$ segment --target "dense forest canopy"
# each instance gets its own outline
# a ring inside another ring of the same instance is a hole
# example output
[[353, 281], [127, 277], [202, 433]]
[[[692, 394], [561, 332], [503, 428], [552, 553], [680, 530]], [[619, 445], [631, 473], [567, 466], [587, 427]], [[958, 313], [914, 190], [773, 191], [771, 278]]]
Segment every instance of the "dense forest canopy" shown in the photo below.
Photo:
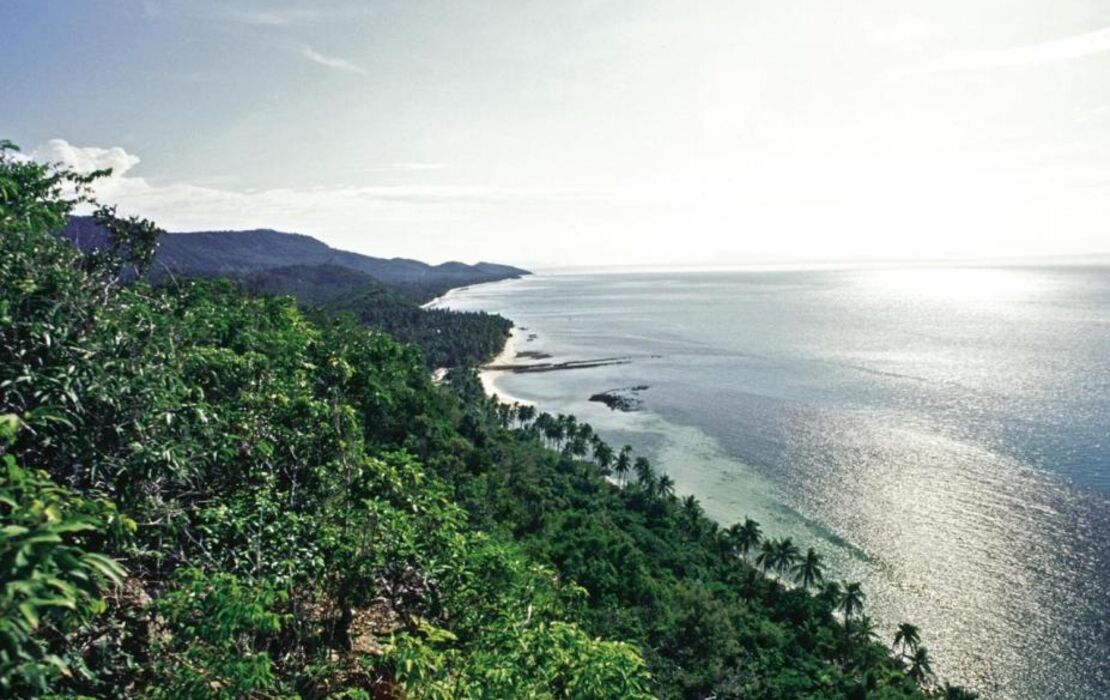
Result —
[[[514, 278], [530, 273], [507, 265], [447, 263], [435, 266], [412, 260], [375, 258], [333, 249], [308, 236], [270, 231], [180, 233], [162, 237], [146, 274], [147, 281], [166, 284], [178, 278], [229, 279], [241, 282], [247, 290], [256, 295], [291, 295], [309, 309], [319, 308], [327, 313], [350, 312], [364, 325], [387, 332], [397, 340], [418, 346], [429, 369], [477, 365], [489, 357], [502, 345], [512, 323], [502, 317], [479, 312], [457, 312], [444, 309], [424, 309], [420, 305], [458, 286]], [[88, 254], [112, 244], [103, 224], [92, 216], [69, 216], [60, 235]]]
[[[331, 280], [333, 284], [370, 279], [422, 302], [441, 295], [451, 288], [524, 276], [528, 271], [512, 266], [483, 262], [470, 265], [455, 261], [432, 265], [420, 261], [402, 258], [379, 258], [333, 248], [308, 235], [263, 229], [243, 231], [207, 231], [176, 233], [162, 237], [147, 272], [151, 280], [159, 281], [168, 276], [241, 279], [255, 274], [287, 267], [339, 269], [349, 274]], [[60, 233], [84, 251], [109, 243], [105, 232], [94, 216], [72, 215]]]
[[[172, 279], [153, 286], [140, 276], [154, 255], [160, 232], [150, 221], [117, 218], [109, 207], [95, 211], [112, 244], [84, 255], [55, 235], [77, 205], [95, 207], [88, 190], [95, 177], [29, 162], [4, 143], [0, 167], [0, 693], [13, 697], [196, 698], [707, 698], [973, 698], [973, 694], [935, 681], [921, 632], [907, 623], [894, 640], [875, 640], [863, 590], [831, 581], [818, 555], [747, 522], [725, 528], [706, 518], [695, 498], [676, 496], [673, 482], [627, 448], [614, 449], [572, 416], [553, 416], [486, 398], [472, 369], [456, 369], [442, 385], [433, 385], [419, 350], [358, 324], [359, 309], [373, 309], [372, 298], [349, 301], [346, 314], [303, 313], [290, 297], [255, 296], [227, 281]], [[477, 353], [494, 351], [505, 329], [493, 324]]]
[[[291, 295], [312, 313], [320, 312], [327, 316], [349, 312], [361, 325], [388, 333], [396, 340], [417, 346], [428, 368], [451, 368], [477, 365], [495, 354], [504, 343], [512, 326], [510, 321], [498, 315], [481, 312], [461, 312], [438, 308], [424, 308], [416, 302], [431, 293], [426, 287], [420, 290], [381, 283], [363, 273], [325, 264], [325, 266], [292, 266], [256, 272], [243, 279], [245, 289], [256, 295]], [[441, 293], [447, 290], [436, 287], [434, 292]]]

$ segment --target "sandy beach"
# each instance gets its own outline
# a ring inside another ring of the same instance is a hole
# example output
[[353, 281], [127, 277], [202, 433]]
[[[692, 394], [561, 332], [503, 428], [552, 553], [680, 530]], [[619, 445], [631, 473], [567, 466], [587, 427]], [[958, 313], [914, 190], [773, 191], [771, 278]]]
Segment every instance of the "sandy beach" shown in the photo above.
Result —
[[[497, 386], [497, 380], [513, 372], [505, 369], [491, 369], [519, 364], [518, 353], [524, 341], [522, 337], [522, 329], [514, 327], [510, 331], [509, 335], [500, 353], [479, 368], [479, 377], [486, 395], [497, 398], [501, 402], [512, 404], [534, 405], [534, 402], [512, 396]], [[453, 294], [464, 292], [471, 287], [468, 286], [449, 290], [444, 294], [429, 301], [422, 305], [423, 309], [444, 308], [450, 308], [449, 299]]]
[[512, 372], [506, 370], [494, 369], [487, 369], [487, 367], [495, 367], [515, 364], [520, 341], [520, 329], [513, 328], [501, 352], [479, 370], [479, 376], [486, 394], [506, 403], [518, 403], [524, 405], [533, 405], [533, 402], [515, 397], [498, 388], [496, 382], [500, 378]]

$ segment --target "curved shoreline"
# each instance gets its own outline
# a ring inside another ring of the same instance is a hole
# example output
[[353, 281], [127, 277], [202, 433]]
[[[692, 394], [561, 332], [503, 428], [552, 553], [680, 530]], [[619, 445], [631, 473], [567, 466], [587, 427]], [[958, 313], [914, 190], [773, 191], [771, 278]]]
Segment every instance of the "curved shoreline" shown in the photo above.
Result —
[[515, 360], [519, 341], [519, 329], [514, 327], [510, 332], [500, 353], [478, 369], [479, 377], [486, 394], [507, 404], [535, 405], [535, 402], [515, 397], [497, 386], [497, 380], [507, 374], [511, 374], [511, 371], [497, 368], [509, 365]]
[[[893, 578], [881, 584], [877, 579], [889, 577], [864, 548], [840, 534], [832, 525], [801, 508], [781, 491], [782, 485], [729, 451], [719, 438], [693, 422], [674, 423], [648, 408], [641, 412], [614, 412], [595, 402], [591, 406], [605, 413], [587, 418], [600, 435], [612, 430], [623, 441], [633, 442], [650, 457], [654, 465], [675, 478], [677, 492], [697, 496], [706, 515], [723, 525], [749, 514], [777, 535], [812, 544], [827, 560], [829, 568], [838, 578], [863, 581], [867, 586], [872, 609], [883, 637], [893, 635], [895, 622], [902, 619], [917, 619], [919, 593], [907, 594]], [[515, 327], [500, 353], [478, 369], [486, 394], [511, 403], [517, 399], [503, 389], [503, 375], [514, 373], [512, 367], [531, 363], [531, 358], [517, 357], [518, 351], [545, 347], [559, 333], [560, 325], [544, 328], [542, 308], [536, 318], [523, 319], [523, 328]], [[513, 386], [523, 389], [537, 388], [536, 401], [527, 403], [550, 411], [554, 409], [583, 417], [577, 402], [589, 402], [584, 396], [568, 396], [556, 387], [565, 383], [577, 387], [590, 384], [586, 378], [559, 377], [512, 380]], [[931, 646], [940, 651], [934, 662], [939, 672], [956, 682], [986, 686], [973, 662], [959, 655], [960, 648], [936, 635]], [[516, 291], [506, 289], [479, 295], [487, 306], [499, 307], [507, 318], [513, 318], [512, 310], [533, 309], [525, 304], [518, 308], [500, 295], [515, 296]], [[625, 349], [586, 344], [577, 352], [615, 355]], [[602, 386], [635, 386], [646, 378], [637, 372], [623, 384], [613, 381]], [[447, 301], [478, 309], [482, 307], [464, 302], [466, 289]], [[544, 340], [533, 344], [524, 342], [530, 331], [538, 331]], [[619, 368], [597, 370], [598, 374], [625, 376]], [[544, 357], [547, 364], [558, 364], [563, 358], [553, 361]]]
[[[514, 325], [499, 353], [477, 368], [481, 383], [486, 394], [507, 404], [536, 405], [533, 401], [515, 397], [497, 386], [497, 380], [507, 374], [513, 373], [509, 370], [498, 368], [513, 365], [516, 359], [520, 340], [520, 329]], [[421, 309], [444, 308], [450, 309], [449, 300], [455, 294], [465, 292], [476, 286], [483, 284], [493, 284], [521, 278], [507, 278], [453, 288], [421, 305]]]

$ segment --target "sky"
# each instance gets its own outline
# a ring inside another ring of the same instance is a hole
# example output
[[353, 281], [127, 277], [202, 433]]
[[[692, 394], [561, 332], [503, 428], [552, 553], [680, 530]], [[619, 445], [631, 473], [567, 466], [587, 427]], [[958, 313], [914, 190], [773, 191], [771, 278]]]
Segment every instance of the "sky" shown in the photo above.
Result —
[[6, 76], [0, 92], [0, 134], [34, 157], [81, 168], [112, 166], [114, 175], [98, 187], [101, 199], [174, 230], [269, 228], [308, 233], [336, 247], [382, 256], [505, 262], [536, 266], [742, 264], [747, 262], [1048, 256], [1110, 253], [1110, 4], [1103, 0], [401, 0], [256, 2], [197, 0], [0, 0], [0, 61]]

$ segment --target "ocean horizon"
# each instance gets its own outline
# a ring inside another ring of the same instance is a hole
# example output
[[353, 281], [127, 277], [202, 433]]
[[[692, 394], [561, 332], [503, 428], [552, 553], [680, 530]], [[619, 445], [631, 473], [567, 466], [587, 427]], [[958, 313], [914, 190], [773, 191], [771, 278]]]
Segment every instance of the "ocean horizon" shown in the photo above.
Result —
[[[750, 515], [772, 536], [787, 536], [826, 555], [832, 579], [863, 582], [869, 614], [888, 645], [899, 622], [919, 624], [941, 678], [973, 687], [987, 698], [1085, 698], [1110, 696], [1110, 665], [1102, 653], [1110, 643], [1110, 462], [1110, 270], [1102, 265], [989, 265], [966, 263], [706, 271], [545, 274], [454, 290], [434, 303], [439, 307], [500, 313], [517, 324], [509, 354], [549, 355], [545, 363], [620, 358], [622, 362], [564, 371], [486, 374], [498, 393], [591, 423], [611, 444], [630, 444], [676, 481], [678, 492], [696, 495], [709, 515], [726, 525]], [[631, 411], [615, 410], [589, 398], [604, 391], [628, 397]]]

